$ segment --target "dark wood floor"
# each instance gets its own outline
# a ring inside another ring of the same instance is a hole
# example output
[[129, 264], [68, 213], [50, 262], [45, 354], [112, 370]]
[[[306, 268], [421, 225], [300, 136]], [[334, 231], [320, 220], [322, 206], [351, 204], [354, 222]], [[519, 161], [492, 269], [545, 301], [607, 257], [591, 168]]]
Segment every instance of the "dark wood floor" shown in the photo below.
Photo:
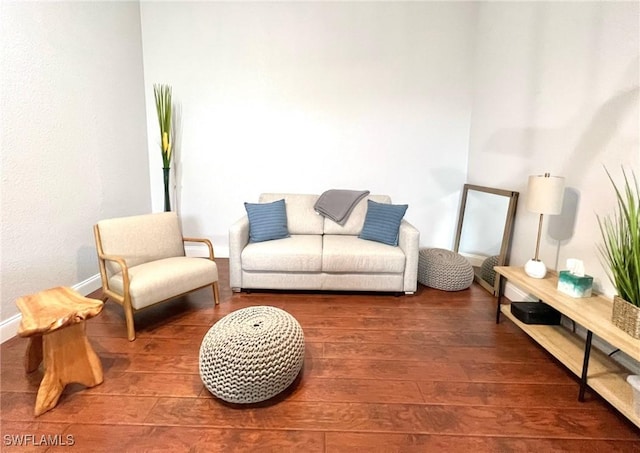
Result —
[[[67, 387], [56, 408], [36, 418], [32, 414], [42, 370], [26, 375], [22, 366], [27, 339], [15, 338], [1, 345], [1, 451], [55, 451], [70, 447], [10, 447], [7, 436], [34, 435], [38, 444], [42, 435], [57, 436], [62, 443], [72, 434], [75, 451], [221, 451], [386, 452], [525, 451], [538, 452], [561, 451], [591, 452], [640, 451], [640, 431], [595, 394], [590, 394], [584, 403], [577, 402], [577, 379], [509, 321], [494, 324], [495, 300], [477, 286], [461, 292], [449, 293], [421, 287], [415, 296], [354, 294], [254, 293], [232, 295], [228, 285], [228, 260], [219, 260], [222, 304], [213, 309], [211, 290], [201, 290], [189, 296], [136, 314], [138, 337], [134, 342], [127, 341], [121, 308], [109, 301], [101, 315], [87, 322], [88, 335], [104, 366], [104, 383], [90, 390], [76, 384]], [[198, 372], [199, 343], [212, 324], [231, 311], [254, 305], [270, 305], [282, 308], [297, 318], [306, 333], [306, 355], [303, 373], [296, 386], [275, 401], [248, 407], [227, 405], [214, 398], [202, 385]]]

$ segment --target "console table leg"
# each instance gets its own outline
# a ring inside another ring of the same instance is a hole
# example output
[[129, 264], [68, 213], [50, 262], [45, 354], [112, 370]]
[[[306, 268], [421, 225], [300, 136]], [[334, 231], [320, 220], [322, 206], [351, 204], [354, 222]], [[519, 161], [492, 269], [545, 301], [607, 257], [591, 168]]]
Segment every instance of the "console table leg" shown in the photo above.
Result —
[[503, 295], [504, 289], [504, 280], [500, 274], [496, 274], [496, 277], [499, 279], [498, 284], [497, 304], [496, 317], [496, 324], [499, 324], [500, 320], [501, 307], [501, 303]]
[[587, 335], [586, 339], [585, 348], [582, 371], [579, 394], [578, 401], [583, 402], [584, 400], [584, 396], [587, 386], [587, 379], [588, 369], [592, 339], [592, 332], [587, 330]]

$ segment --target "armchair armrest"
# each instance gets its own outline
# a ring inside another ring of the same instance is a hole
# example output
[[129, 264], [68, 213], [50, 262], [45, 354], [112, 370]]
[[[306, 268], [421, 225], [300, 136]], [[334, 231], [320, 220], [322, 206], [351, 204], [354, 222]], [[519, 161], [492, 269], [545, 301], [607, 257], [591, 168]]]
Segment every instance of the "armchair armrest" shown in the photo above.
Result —
[[399, 233], [398, 244], [405, 254], [404, 290], [405, 293], [414, 293], [417, 289], [417, 275], [419, 255], [419, 245], [420, 233], [414, 226], [407, 221], [403, 219], [400, 226]]
[[234, 223], [229, 230], [229, 261], [230, 285], [232, 289], [238, 289], [242, 288], [242, 266], [241, 257], [242, 251], [249, 242], [249, 223], [248, 216], [245, 215]]
[[206, 244], [209, 250], [209, 259], [213, 261], [215, 257], [214, 252], [214, 250], [211, 242], [209, 239], [203, 238], [183, 237], [183, 242], [197, 242]]
[[129, 279], [128, 268], [125, 259], [119, 256], [102, 254], [103, 253], [98, 253], [98, 257], [100, 264], [100, 268], [103, 287], [103, 291], [107, 292], [107, 294], [112, 296], [115, 294], [120, 297], [124, 295], [118, 295], [111, 290], [109, 286], [109, 281], [107, 272], [105, 264], [105, 261], [111, 261], [116, 263], [121, 268], [121, 272], [123, 277], [123, 288], [125, 288], [125, 292], [127, 292], [129, 287], [130, 277]]

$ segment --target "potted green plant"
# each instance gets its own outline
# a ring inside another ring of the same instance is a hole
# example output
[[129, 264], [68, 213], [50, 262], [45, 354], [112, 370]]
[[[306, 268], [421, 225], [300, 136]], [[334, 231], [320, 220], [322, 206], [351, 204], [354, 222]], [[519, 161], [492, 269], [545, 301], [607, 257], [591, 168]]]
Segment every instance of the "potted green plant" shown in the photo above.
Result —
[[603, 241], [599, 246], [599, 250], [604, 261], [608, 268], [608, 275], [618, 294], [614, 298], [612, 316], [612, 320], [614, 324], [635, 338], [640, 338], [640, 191], [637, 179], [634, 172], [630, 178], [623, 169], [624, 187], [618, 187], [609, 173], [605, 168], [608, 177], [614, 187], [617, 201], [616, 212], [612, 215], [603, 218], [597, 217]]
[[154, 93], [156, 108], [160, 130], [161, 147], [163, 166], [164, 190], [164, 211], [171, 211], [169, 188], [173, 141], [172, 118], [172, 88], [168, 85], [160, 85], [154, 84]]

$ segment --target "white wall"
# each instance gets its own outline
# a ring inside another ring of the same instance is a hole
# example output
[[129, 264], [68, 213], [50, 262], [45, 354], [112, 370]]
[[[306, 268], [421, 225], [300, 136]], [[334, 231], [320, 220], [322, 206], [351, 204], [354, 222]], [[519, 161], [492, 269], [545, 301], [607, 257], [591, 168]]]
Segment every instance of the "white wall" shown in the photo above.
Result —
[[480, 3], [475, 66], [475, 83], [469, 157], [469, 182], [520, 191], [521, 195], [516, 221], [511, 264], [522, 265], [534, 255], [538, 216], [525, 210], [527, 176], [547, 172], [566, 177], [566, 184], [579, 198], [573, 237], [559, 242], [549, 237], [546, 220], [540, 255], [550, 268], [565, 268], [566, 259], [573, 257], [585, 260], [587, 273], [595, 277], [596, 286], [609, 294], [614, 293], [595, 250], [600, 238], [596, 215], [611, 213], [615, 202], [613, 190], [603, 169], [604, 164], [620, 182], [622, 166], [640, 175], [640, 140], [639, 55], [640, 51], [639, 8], [638, 2], [557, 2], [507, 3]]
[[584, 258], [589, 272], [608, 288], [594, 248], [599, 236], [594, 213], [607, 213], [615, 201], [601, 164], [606, 164], [619, 179], [619, 165], [639, 171], [638, 3], [584, 3], [214, 3], [30, 2], [0, 3], [1, 227], [1, 320], [16, 314], [16, 297], [52, 286], [77, 284], [98, 273], [90, 225], [100, 218], [147, 212], [162, 209], [161, 165], [151, 84], [170, 83], [183, 110], [183, 132], [178, 151], [179, 207], [185, 217], [185, 233], [213, 237], [217, 250], [226, 249], [228, 225], [243, 213], [242, 201], [255, 199], [260, 191], [320, 192], [331, 187], [367, 188], [411, 205], [406, 217], [421, 229], [423, 245], [451, 246], [461, 188], [468, 170], [470, 183], [519, 190], [522, 195], [516, 226], [512, 264], [523, 264], [533, 253], [537, 218], [524, 210], [526, 176], [546, 171], [563, 175], [580, 197], [575, 235], [559, 247], [545, 236], [541, 256], [550, 266], [569, 257]]
[[1, 303], [1, 319], [4, 323], [18, 313], [15, 301], [19, 296], [62, 285], [74, 286], [97, 274], [98, 269], [91, 225], [101, 218], [147, 212], [152, 208], [150, 202], [139, 8], [138, 3], [110, 2], [3, 2], [0, 9], [1, 127], [1, 257], [0, 261]]
[[452, 247], [460, 192], [466, 177], [472, 75], [475, 5], [459, 3], [368, 3], [344, 2], [222, 3], [142, 2], [141, 13], [153, 208], [162, 210], [162, 177], [157, 120], [153, 108], [153, 83], [169, 83], [182, 107], [182, 135], [177, 142], [177, 208], [182, 214], [185, 233], [210, 237], [220, 257], [227, 253], [227, 228], [244, 213], [243, 201], [255, 201], [262, 191], [318, 193], [331, 188], [369, 189], [372, 193], [388, 193], [394, 202], [410, 204], [406, 217], [420, 229], [423, 244]]

